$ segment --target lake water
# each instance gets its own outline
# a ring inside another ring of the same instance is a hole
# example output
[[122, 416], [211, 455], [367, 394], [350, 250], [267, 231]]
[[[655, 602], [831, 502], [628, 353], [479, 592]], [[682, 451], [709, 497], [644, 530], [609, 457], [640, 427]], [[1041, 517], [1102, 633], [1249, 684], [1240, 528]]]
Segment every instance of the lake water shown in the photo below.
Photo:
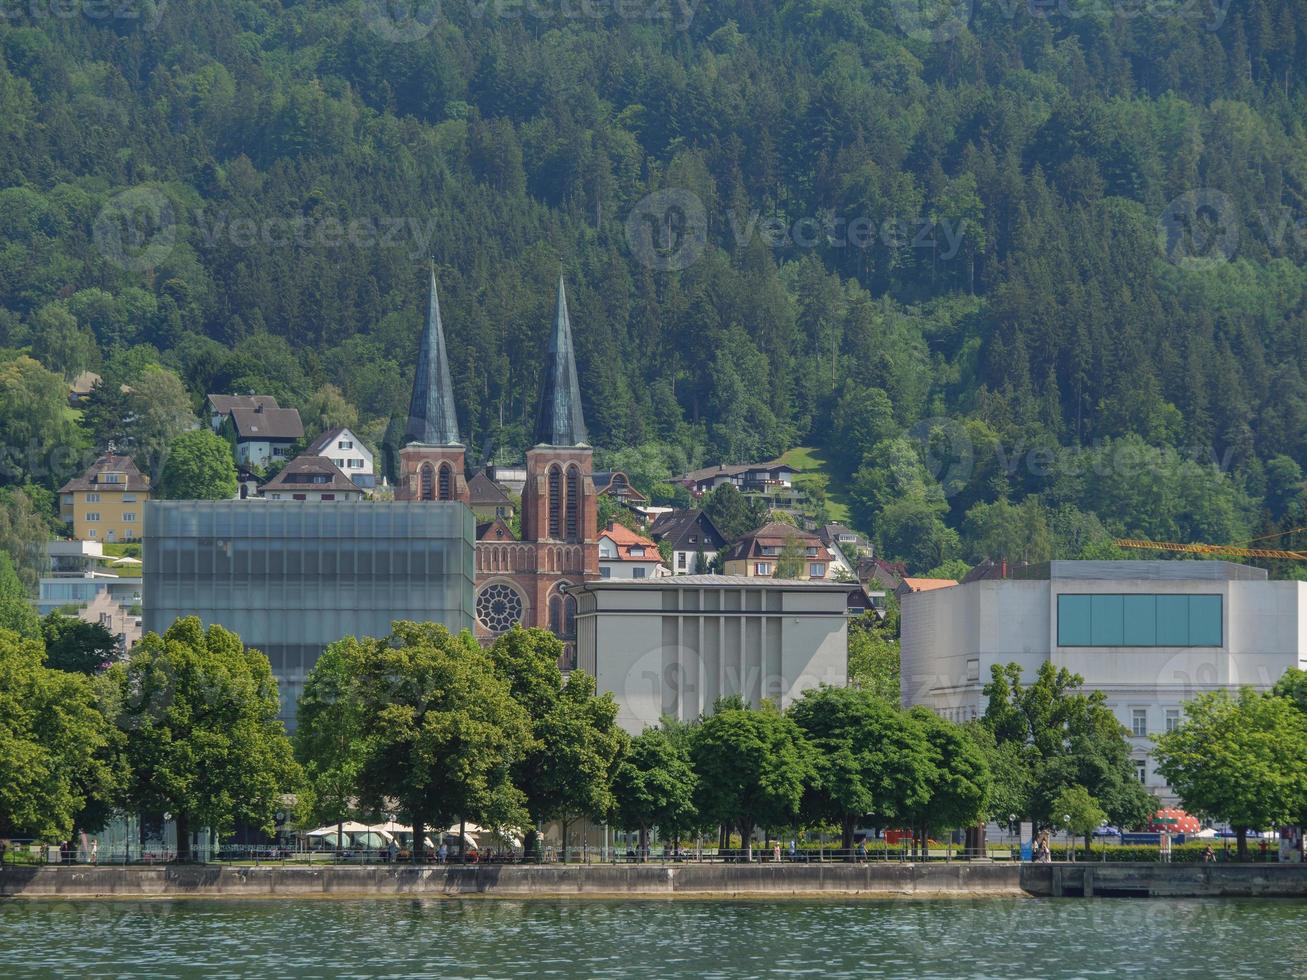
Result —
[[1011, 980], [1039, 977], [1286, 977], [1307, 975], [1307, 903], [1228, 900], [992, 900], [847, 902], [545, 901], [388, 899], [367, 901], [0, 901], [0, 977], [497, 977], [726, 978], [749, 977], [990, 977]]

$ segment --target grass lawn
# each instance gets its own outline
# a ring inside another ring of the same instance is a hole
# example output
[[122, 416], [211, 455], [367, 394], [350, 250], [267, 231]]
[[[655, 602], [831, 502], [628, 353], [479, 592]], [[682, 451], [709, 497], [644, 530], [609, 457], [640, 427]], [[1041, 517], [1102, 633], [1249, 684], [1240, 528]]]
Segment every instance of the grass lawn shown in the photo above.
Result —
[[783, 463], [793, 467], [801, 473], [821, 473], [829, 479], [827, 509], [832, 522], [848, 524], [850, 517], [847, 490], [843, 482], [827, 461], [824, 450], [816, 447], [794, 447], [778, 458]]

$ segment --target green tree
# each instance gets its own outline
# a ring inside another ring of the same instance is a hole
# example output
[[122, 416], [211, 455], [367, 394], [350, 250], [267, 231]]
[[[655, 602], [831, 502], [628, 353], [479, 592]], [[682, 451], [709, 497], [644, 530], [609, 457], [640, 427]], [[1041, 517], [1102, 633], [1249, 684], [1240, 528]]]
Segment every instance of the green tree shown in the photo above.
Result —
[[360, 814], [359, 808], [355, 806], [364, 754], [362, 705], [353, 688], [356, 648], [343, 641], [326, 647], [310, 671], [297, 704], [297, 724], [294, 740], [296, 758], [303, 768], [307, 793], [304, 817], [314, 824], [333, 822], [337, 825], [336, 845], [339, 850], [346, 842], [342, 823]]
[[476, 818], [514, 795], [508, 791], [510, 769], [532, 745], [529, 720], [523, 708], [512, 698], [508, 682], [496, 674], [491, 659], [467, 632], [454, 636], [441, 625], [396, 622], [387, 638], [346, 638], [332, 645], [328, 670], [315, 686], [315, 699], [326, 694], [333, 685], [344, 686], [339, 699], [346, 707], [316, 712], [312, 702], [306, 704], [306, 718], [315, 729], [303, 742], [333, 742], [336, 737], [321, 730], [344, 711], [348, 739], [343, 750], [331, 747], [316, 756], [323, 772], [358, 773], [358, 799], [363, 806], [380, 810], [391, 800], [413, 827], [414, 859], [419, 860], [425, 827], [447, 828], [455, 819]]
[[27, 639], [41, 641], [43, 638], [40, 619], [19, 578], [9, 555], [0, 551], [0, 629], [10, 630]]
[[308, 397], [300, 411], [306, 443], [311, 443], [324, 432], [339, 427], [345, 427], [355, 431], [359, 428], [359, 417], [357, 409], [347, 401], [340, 389], [331, 384], [326, 384], [316, 390]]
[[797, 534], [791, 533], [786, 535], [778, 557], [774, 576], [779, 579], [800, 579], [805, 577], [805, 552]]
[[117, 725], [126, 734], [126, 755], [132, 774], [125, 793], [127, 806], [151, 812], [172, 811], [177, 822], [178, 860], [189, 861], [191, 831], [205, 825], [221, 835], [230, 832], [238, 820], [269, 829], [284, 794], [293, 790], [300, 776], [282, 723], [278, 719], [278, 690], [265, 655], [244, 646], [238, 636], [216, 625], [205, 630], [196, 617], [178, 619], [163, 635], [148, 633], [136, 646], [126, 662], [110, 667], [110, 675], [122, 690]]
[[174, 440], [169, 447], [157, 488], [157, 495], [162, 499], [187, 500], [220, 500], [234, 498], [238, 488], [237, 475], [229, 443], [207, 429], [184, 432]]
[[570, 826], [580, 817], [600, 821], [614, 810], [613, 781], [617, 766], [626, 749], [628, 738], [616, 724], [618, 706], [610, 692], [596, 697], [594, 679], [581, 671], [572, 671], [553, 705], [535, 722], [535, 739], [520, 768], [523, 789], [531, 815], [537, 822], [557, 821], [560, 825], [564, 862], [567, 858]]
[[111, 786], [112, 774], [104, 770], [103, 754], [110, 743], [108, 724], [98, 708], [92, 683], [88, 678], [45, 667], [40, 640], [22, 637], [8, 629], [0, 629], [0, 759], [0, 836], [65, 840], [71, 836], [77, 816], [89, 806], [93, 789]]
[[900, 674], [900, 651], [898, 641], [875, 629], [857, 628], [851, 621], [848, 637], [848, 668], [850, 684], [896, 706], [901, 703]]
[[702, 817], [726, 828], [737, 829], [752, 858], [752, 836], [756, 828], [790, 826], [798, 814], [804, 791], [813, 777], [812, 750], [796, 722], [768, 702], [758, 709], [748, 709], [740, 700], [720, 701], [717, 710], [694, 729], [690, 756], [699, 781], [695, 805]]
[[843, 848], [851, 860], [855, 830], [864, 820], [882, 828], [907, 819], [927, 803], [936, 771], [922, 727], [913, 717], [866, 691], [825, 686], [807, 691], [788, 712], [813, 748], [814, 772], [806, 808], [810, 816], [840, 824]]
[[1030, 775], [1030, 793], [1021, 810], [1039, 827], [1055, 826], [1053, 802], [1062, 790], [1077, 784], [1085, 787], [1106, 809], [1111, 820], [1119, 826], [1132, 827], [1144, 822], [1155, 808], [1157, 802], [1142, 788], [1135, 775], [1126, 731], [1111, 712], [1101, 691], [1082, 692], [1083, 678], [1045, 660], [1035, 681], [1024, 685], [1018, 664], [994, 665], [991, 680], [983, 690], [989, 702], [982, 720], [1000, 749], [1010, 746]]
[[732, 484], [722, 484], [715, 488], [703, 498], [702, 508], [726, 540], [732, 542], [762, 525], [766, 518], [766, 505], [759, 499], [746, 497]]
[[57, 488], [82, 465], [86, 442], [81, 430], [71, 421], [67, 408], [67, 386], [62, 377], [47, 370], [29, 356], [11, 356], [7, 360], [0, 356], [0, 448], [0, 479], [11, 484], [34, 482], [51, 489]]
[[650, 727], [631, 740], [628, 752], [618, 765], [614, 779], [615, 819], [621, 827], [639, 829], [642, 856], [647, 850], [650, 829], [657, 827], [665, 841], [692, 826], [697, 815], [694, 805], [696, 780], [686, 747], [673, 740], [664, 729]]
[[53, 611], [40, 622], [46, 650], [46, 662], [48, 667], [69, 672], [93, 675], [103, 671], [119, 654], [118, 641], [103, 624], [86, 622]]
[[1062, 789], [1052, 802], [1053, 820], [1073, 833], [1084, 837], [1086, 850], [1092, 850], [1092, 833], [1106, 822], [1107, 815], [1090, 793], [1084, 787], [1077, 784]]
[[192, 409], [190, 397], [177, 374], [163, 368], [151, 367], [134, 380], [127, 396], [126, 408], [128, 423], [126, 444], [114, 446], [119, 451], [130, 455], [142, 470], [157, 477], [168, 452], [182, 434], [199, 427], [199, 422]]
[[929, 830], [933, 828], [950, 829], [972, 826], [987, 812], [993, 782], [987, 758], [966, 727], [944, 719], [922, 706], [916, 706], [908, 713], [919, 727], [927, 747], [930, 764], [927, 774], [928, 787], [926, 800], [910, 810], [913, 825], [917, 830], [913, 838], [920, 842], [924, 853]]
[[1156, 738], [1157, 769], [1190, 810], [1226, 822], [1235, 829], [1240, 860], [1247, 858], [1247, 831], [1290, 823], [1307, 811], [1307, 719], [1290, 699], [1274, 694], [1260, 694], [1245, 686], [1235, 697], [1223, 691], [1202, 694], [1185, 704], [1185, 721], [1181, 726]]
[[31, 351], [33, 356], [50, 370], [61, 374], [66, 380], [71, 381], [84, 371], [98, 368], [100, 357], [94, 336], [89, 329], [79, 327], [76, 318], [60, 303], [53, 303], [41, 308], [33, 317], [31, 324]]

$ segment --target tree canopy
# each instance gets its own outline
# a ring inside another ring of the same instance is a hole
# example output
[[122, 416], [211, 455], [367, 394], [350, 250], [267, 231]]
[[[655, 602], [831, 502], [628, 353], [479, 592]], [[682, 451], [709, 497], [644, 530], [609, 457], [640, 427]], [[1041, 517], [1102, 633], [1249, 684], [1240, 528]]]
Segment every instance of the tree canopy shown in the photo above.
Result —
[[127, 661], [110, 668], [110, 676], [121, 690], [117, 724], [126, 734], [126, 758], [131, 774], [123, 796], [126, 806], [150, 812], [172, 812], [177, 822], [179, 860], [187, 860], [190, 832], [203, 825], [225, 834], [239, 821], [270, 828], [284, 794], [293, 791], [300, 775], [278, 712], [277, 687], [265, 655], [244, 646], [238, 636], [218, 626], [203, 627], [197, 617], [180, 618], [162, 634], [148, 633], [135, 647]]

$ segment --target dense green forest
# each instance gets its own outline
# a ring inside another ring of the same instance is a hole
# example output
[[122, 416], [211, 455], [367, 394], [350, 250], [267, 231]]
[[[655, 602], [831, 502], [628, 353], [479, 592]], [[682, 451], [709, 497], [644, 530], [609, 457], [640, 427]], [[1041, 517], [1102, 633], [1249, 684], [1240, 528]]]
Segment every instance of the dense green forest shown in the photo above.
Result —
[[[6, 484], [53, 488], [113, 433], [119, 386], [183, 384], [193, 411], [206, 391], [258, 389], [302, 408], [335, 385], [378, 446], [402, 432], [429, 261], [436, 262], [463, 428], [474, 459], [513, 458], [527, 441], [558, 272], [565, 274], [591, 435], [604, 454], [654, 485], [688, 465], [769, 457], [801, 442], [821, 445], [859, 523], [892, 555], [923, 571], [948, 560], [1109, 553], [1111, 533], [1228, 543], [1305, 523], [1301, 470], [1307, 459], [1307, 4], [1300, 0], [1183, 4], [957, 4], [932, 33], [916, 0], [715, 0], [711, 3], [419, 2], [397, 21], [402, 2], [86, 2], [5, 6], [0, 26], [0, 422]], [[87, 368], [105, 375], [101, 401], [79, 420], [49, 396], [50, 372], [69, 378]]]

